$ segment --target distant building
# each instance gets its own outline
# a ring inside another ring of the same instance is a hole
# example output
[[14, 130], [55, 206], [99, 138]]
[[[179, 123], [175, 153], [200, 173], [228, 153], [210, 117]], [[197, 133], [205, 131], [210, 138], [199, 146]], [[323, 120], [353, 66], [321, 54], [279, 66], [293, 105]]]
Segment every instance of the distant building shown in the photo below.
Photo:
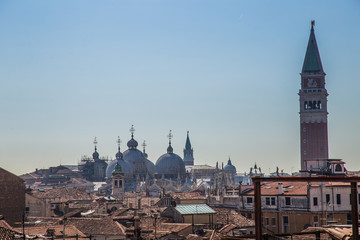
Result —
[[95, 150], [93, 154], [92, 153], [92, 158], [82, 157], [81, 161], [78, 167], [79, 170], [82, 176], [87, 180], [97, 182], [105, 181], [106, 172], [107, 164], [108, 159], [101, 158], [99, 157], [99, 153], [97, 151], [97, 142], [96, 137], [94, 141], [95, 149]]

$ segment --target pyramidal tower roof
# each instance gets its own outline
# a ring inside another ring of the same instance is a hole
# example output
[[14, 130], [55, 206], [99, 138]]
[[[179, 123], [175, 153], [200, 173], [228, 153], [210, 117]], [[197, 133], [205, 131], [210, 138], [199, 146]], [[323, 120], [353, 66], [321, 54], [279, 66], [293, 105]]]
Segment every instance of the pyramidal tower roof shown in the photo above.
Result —
[[311, 31], [308, 44], [306, 53], [302, 70], [302, 73], [324, 73], [318, 48], [315, 36], [314, 30], [315, 20], [311, 21]]
[[187, 137], [185, 147], [185, 149], [191, 149], [191, 145], [189, 137], [189, 131], [187, 131]]

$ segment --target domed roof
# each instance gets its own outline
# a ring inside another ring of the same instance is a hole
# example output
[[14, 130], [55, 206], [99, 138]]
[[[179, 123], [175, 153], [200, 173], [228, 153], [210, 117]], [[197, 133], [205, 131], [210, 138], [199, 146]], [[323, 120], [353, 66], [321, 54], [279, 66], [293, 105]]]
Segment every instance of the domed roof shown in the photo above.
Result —
[[123, 173], [125, 178], [132, 178], [133, 176], [133, 170], [131, 165], [127, 162], [122, 159], [116, 159], [118, 160], [114, 160], [110, 163], [108, 165], [106, 169], [106, 178], [111, 178], [112, 176], [112, 172], [114, 171], [116, 164], [119, 164], [121, 166], [122, 172]]
[[181, 157], [174, 153], [173, 154], [173, 149], [171, 146], [171, 142], [169, 142], [169, 145], [167, 149], [167, 153], [166, 153], [159, 157], [159, 158], [156, 163], [156, 166], [157, 174], [172, 175], [176, 175], [180, 174], [182, 175], [186, 173], [185, 166], [185, 164]]
[[134, 139], [133, 140], [133, 135], [132, 138], [128, 141], [127, 146], [130, 148], [128, 149], [136, 148], [138, 146], [138, 142]]
[[177, 176], [175, 175], [180, 174], [182, 175], [186, 173], [185, 168], [185, 164], [181, 158], [181, 157], [176, 154], [172, 153], [168, 153], [164, 154], [157, 160], [156, 165], [156, 169], [158, 174], [171, 174]]
[[122, 173], [122, 169], [120, 164], [118, 162], [115, 166], [114, 171], [113, 169], [113, 174], [118, 173]]
[[123, 158], [123, 154], [120, 152], [120, 148], [119, 150], [116, 154], [116, 156], [115, 154], [116, 159], [122, 159]]
[[98, 154], [97, 149], [95, 146], [95, 150], [92, 156], [93, 156], [94, 161], [95, 160], [99, 159], [99, 152]]
[[224, 168], [225, 171], [235, 171], [236, 173], [236, 167], [233, 165], [232, 164], [230, 159], [230, 157], [226, 166]]
[[142, 152], [135, 148], [130, 148], [124, 152], [123, 155], [123, 159], [132, 166], [133, 170], [134, 170], [133, 174], [136, 175], [146, 175], [148, 171], [146, 160]]

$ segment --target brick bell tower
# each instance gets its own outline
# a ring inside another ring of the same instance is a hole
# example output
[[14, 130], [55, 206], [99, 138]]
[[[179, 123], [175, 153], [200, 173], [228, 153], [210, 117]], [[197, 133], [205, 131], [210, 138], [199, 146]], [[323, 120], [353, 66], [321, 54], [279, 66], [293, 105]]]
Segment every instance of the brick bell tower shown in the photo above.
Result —
[[323, 69], [317, 44], [314, 32], [315, 21], [311, 21], [311, 30], [308, 45], [301, 74], [301, 88], [298, 93], [300, 97], [300, 115], [301, 157], [301, 171], [311, 170], [310, 167], [306, 165], [307, 160], [316, 160], [327, 159], [329, 158], [328, 149], [327, 106], [327, 98], [328, 94], [325, 85], [325, 73]]

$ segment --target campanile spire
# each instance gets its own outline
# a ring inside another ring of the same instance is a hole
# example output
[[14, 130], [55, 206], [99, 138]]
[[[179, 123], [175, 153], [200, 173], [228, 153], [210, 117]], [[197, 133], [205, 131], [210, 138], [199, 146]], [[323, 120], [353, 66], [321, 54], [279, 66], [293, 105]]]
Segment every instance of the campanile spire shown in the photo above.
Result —
[[311, 160], [329, 159], [328, 149], [327, 106], [327, 98], [328, 94], [325, 85], [325, 73], [323, 69], [319, 52], [315, 36], [314, 28], [315, 22], [312, 20], [310, 35], [303, 66], [301, 74], [301, 88], [298, 93], [300, 97], [300, 129], [301, 141], [300, 145], [301, 153], [301, 170], [308, 170], [309, 171], [317, 167], [310, 164]]

